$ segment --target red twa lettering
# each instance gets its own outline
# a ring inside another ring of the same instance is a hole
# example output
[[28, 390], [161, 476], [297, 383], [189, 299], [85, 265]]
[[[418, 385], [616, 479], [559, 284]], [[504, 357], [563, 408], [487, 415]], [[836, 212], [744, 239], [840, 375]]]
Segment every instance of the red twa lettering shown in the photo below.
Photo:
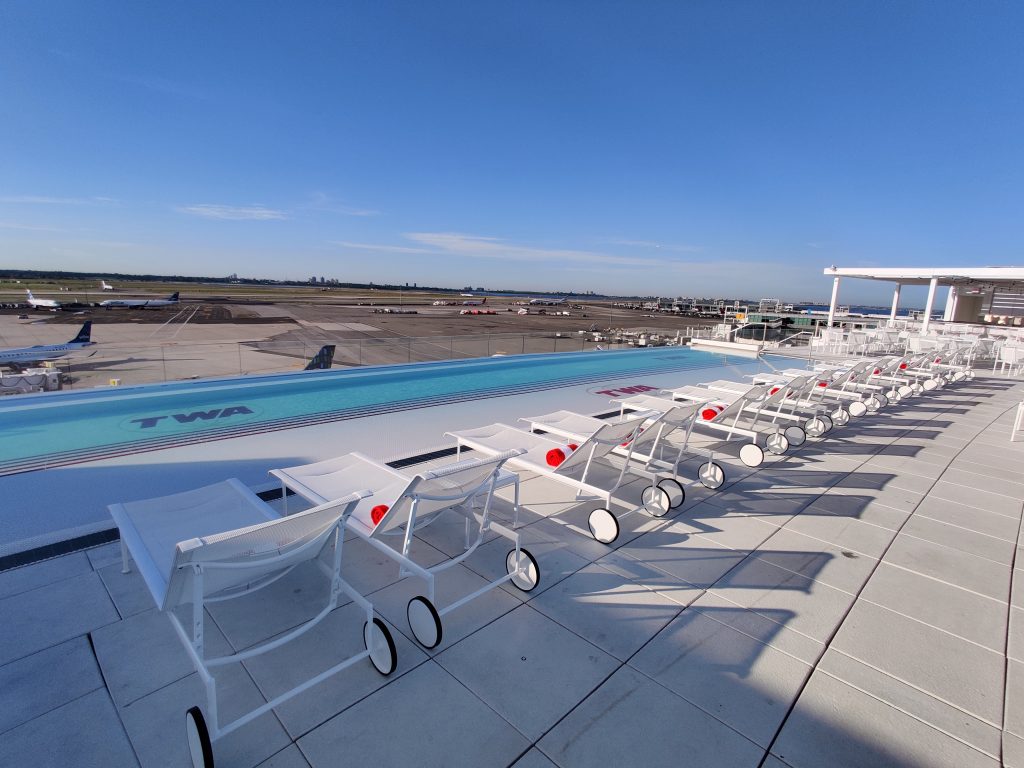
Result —
[[617, 397], [648, 392], [658, 391], [657, 387], [646, 385], [632, 385], [613, 389], [597, 390], [593, 393], [607, 395], [611, 397]]

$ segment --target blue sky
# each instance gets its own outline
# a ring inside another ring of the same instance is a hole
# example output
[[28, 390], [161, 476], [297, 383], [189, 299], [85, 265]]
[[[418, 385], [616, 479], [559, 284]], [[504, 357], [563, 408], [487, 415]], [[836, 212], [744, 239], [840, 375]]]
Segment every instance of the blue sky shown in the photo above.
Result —
[[[0, 267], [297, 278], [322, 275], [342, 280], [662, 295], [731, 295], [828, 298], [825, 266], [1004, 265], [1024, 263], [1024, 4], [983, 0], [911, 2], [734, 1], [675, 2], [470, 2], [134, 3], [4, 0], [0, 16]], [[843, 287], [842, 302], [889, 301], [891, 286], [849, 282]]]

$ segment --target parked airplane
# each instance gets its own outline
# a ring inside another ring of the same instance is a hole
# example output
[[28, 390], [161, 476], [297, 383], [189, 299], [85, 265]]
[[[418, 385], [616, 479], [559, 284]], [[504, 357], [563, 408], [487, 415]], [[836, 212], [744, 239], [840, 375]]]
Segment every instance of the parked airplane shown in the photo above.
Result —
[[112, 286], [108, 284], [105, 280], [101, 280], [101, 290], [106, 291], [115, 291], [116, 289]]
[[55, 310], [60, 308], [62, 304], [59, 301], [51, 299], [39, 299], [35, 298], [30, 290], [26, 289], [27, 298], [27, 302], [32, 309], [50, 309]]
[[566, 298], [555, 299], [538, 298], [530, 300], [529, 304], [534, 305], [553, 306], [565, 304], [566, 302]]
[[174, 306], [179, 303], [179, 292], [175, 292], [165, 299], [111, 299], [100, 302], [98, 306], [106, 308], [156, 308], [161, 307]]
[[464, 306], [479, 306], [485, 304], [487, 300], [486, 296], [485, 298], [481, 299], [474, 299], [463, 301], [462, 304]]
[[316, 354], [304, 368], [305, 371], [316, 370], [326, 370], [332, 368], [334, 353], [335, 355], [336, 345], [324, 345]]
[[86, 321], [76, 336], [70, 341], [64, 344], [50, 345], [38, 345], [30, 347], [0, 350], [0, 365], [5, 365], [15, 368], [20, 368], [66, 356], [70, 353], [96, 344], [90, 340], [92, 321]]

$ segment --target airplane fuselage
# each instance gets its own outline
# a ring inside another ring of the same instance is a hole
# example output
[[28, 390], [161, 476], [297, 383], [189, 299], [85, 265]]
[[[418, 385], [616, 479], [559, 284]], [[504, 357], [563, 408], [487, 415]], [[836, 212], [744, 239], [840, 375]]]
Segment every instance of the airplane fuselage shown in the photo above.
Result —
[[0, 364], [16, 364], [54, 360], [65, 356], [71, 352], [90, 346], [95, 342], [88, 342], [84, 343], [74, 343], [55, 345], [42, 345], [25, 348], [4, 350], [0, 352]]

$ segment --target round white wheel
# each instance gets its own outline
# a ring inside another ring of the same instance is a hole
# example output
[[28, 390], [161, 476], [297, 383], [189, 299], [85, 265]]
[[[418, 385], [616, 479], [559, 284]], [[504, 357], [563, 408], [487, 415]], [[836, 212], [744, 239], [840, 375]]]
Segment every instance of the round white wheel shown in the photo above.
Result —
[[882, 407], [880, 398], [873, 394], [864, 402], [868, 412], [874, 414]]
[[506, 565], [507, 573], [511, 575], [511, 582], [515, 587], [524, 592], [530, 592], [539, 584], [540, 578], [539, 566], [535, 558], [528, 550], [520, 548], [518, 557], [515, 549], [510, 550], [506, 557]]
[[665, 478], [658, 483], [658, 487], [668, 494], [669, 498], [670, 509], [676, 509], [685, 502], [685, 490], [681, 483], [674, 478]]
[[186, 733], [189, 751], [194, 768], [213, 768], [214, 764], [211, 742], [203, 714], [199, 707], [195, 706], [187, 710], [185, 717], [186, 721]]
[[881, 408], [886, 407], [890, 402], [888, 397], [884, 394], [879, 392], [875, 395], [879, 403]]
[[707, 488], [712, 490], [716, 490], [724, 484], [725, 478], [725, 473], [723, 467], [715, 461], [709, 461], [701, 466], [698, 472], [698, 476], [701, 483]]
[[784, 429], [784, 434], [790, 445], [797, 447], [801, 445], [806, 441], [807, 433], [804, 429], [798, 426], [789, 426]]
[[770, 452], [776, 455], [782, 455], [790, 448], [790, 440], [782, 432], [777, 432], [768, 436], [766, 440], [766, 446]]
[[442, 625], [440, 617], [430, 600], [423, 596], [414, 596], [407, 605], [407, 619], [411, 630], [416, 640], [427, 649], [431, 649], [437, 646], [442, 638]]
[[825, 414], [821, 414], [817, 417], [824, 423], [826, 433], [832, 430], [835, 426], [833, 421], [829, 415]]
[[619, 526], [617, 518], [606, 508], [597, 508], [590, 513], [588, 523], [593, 537], [598, 541], [602, 543], [609, 544], [615, 541], [619, 534]]
[[910, 385], [912, 391], [915, 397], [921, 394], [925, 391], [922, 384], [918, 382], [914, 382], [914, 383]]
[[923, 388], [927, 391], [932, 391], [940, 387], [938, 380], [934, 379], [926, 379], [923, 383]]
[[664, 517], [668, 512], [671, 506], [669, 493], [656, 486], [646, 486], [642, 493], [641, 502], [648, 513], [655, 517]]
[[975, 373], [973, 369], [966, 371], [966, 377], [969, 379], [973, 380], [975, 377]]
[[850, 411], [843, 407], [839, 407], [831, 412], [830, 416], [836, 426], [842, 427], [848, 424], [851, 418]]
[[886, 392], [885, 395], [891, 402], [899, 403], [902, 398], [902, 396], [898, 389], [894, 388]]
[[375, 617], [372, 622], [365, 623], [363, 631], [365, 648], [370, 651], [369, 659], [379, 673], [386, 676], [393, 672], [397, 664], [397, 654], [393, 637], [384, 622], [379, 618]]
[[813, 417], [804, 422], [804, 429], [809, 437], [815, 438], [820, 437], [827, 431], [825, 422], [819, 417]]
[[860, 417], [866, 414], [869, 409], [865, 403], [860, 401], [853, 401], [848, 408], [851, 417]]
[[760, 447], [753, 443], [748, 443], [741, 447], [739, 454], [741, 460], [747, 467], [758, 467], [765, 461], [765, 453]]
[[898, 393], [901, 399], [911, 397], [916, 393], [913, 387], [909, 385], [904, 385], [898, 388]]

